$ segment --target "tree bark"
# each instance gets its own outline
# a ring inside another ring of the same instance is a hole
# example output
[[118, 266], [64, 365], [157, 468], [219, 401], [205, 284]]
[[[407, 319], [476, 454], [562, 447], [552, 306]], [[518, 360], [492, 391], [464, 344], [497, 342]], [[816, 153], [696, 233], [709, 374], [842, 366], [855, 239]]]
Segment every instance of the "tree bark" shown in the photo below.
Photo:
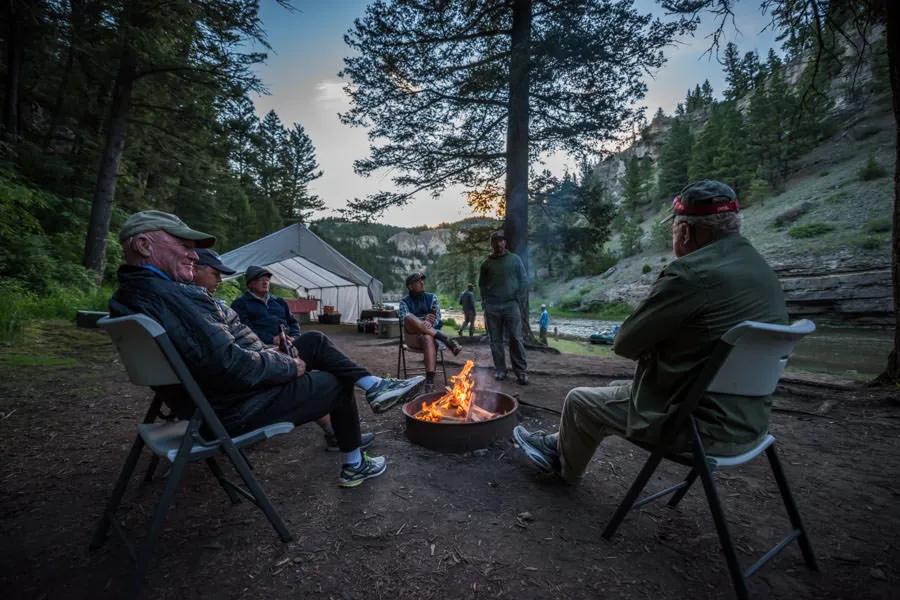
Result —
[[125, 144], [128, 121], [131, 111], [131, 100], [137, 64], [136, 54], [132, 48], [126, 46], [121, 58], [113, 90], [113, 95], [107, 118], [104, 147], [100, 161], [87, 235], [83, 265], [97, 274], [97, 282], [101, 282], [105, 266], [106, 244], [116, 187], [118, 168]]
[[23, 30], [24, 12], [25, 8], [20, 0], [6, 0], [7, 34], [6, 55], [7, 75], [5, 85], [5, 97], [3, 111], [3, 120], [4, 138], [8, 141], [12, 142], [18, 139], [19, 131], [19, 93], [21, 86], [21, 68], [23, 57], [24, 34]]
[[900, 347], [900, 2], [893, 0], [886, 0], [886, 29], [890, 86], [891, 84], [893, 110], [895, 119], [895, 157], [892, 247], [892, 267], [893, 301], [895, 320], [894, 346], [889, 356], [886, 369], [874, 382], [896, 384], [900, 381], [900, 356], [897, 351]]
[[[529, 76], [532, 0], [513, 0], [510, 71], [509, 78], [508, 122], [506, 150], [506, 181], [505, 188], [506, 210], [504, 228], [509, 250], [521, 258], [525, 266], [525, 272], [529, 274], [528, 237], [529, 132]], [[526, 341], [534, 343], [534, 336], [529, 324], [528, 294], [519, 307], [522, 314], [523, 334]]]

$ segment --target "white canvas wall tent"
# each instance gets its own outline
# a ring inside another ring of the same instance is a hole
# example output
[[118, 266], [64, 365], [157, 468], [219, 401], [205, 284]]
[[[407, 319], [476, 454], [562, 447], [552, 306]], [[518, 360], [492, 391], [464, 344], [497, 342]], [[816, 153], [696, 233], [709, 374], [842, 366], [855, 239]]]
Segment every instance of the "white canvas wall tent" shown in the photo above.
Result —
[[309, 296], [320, 299], [319, 310], [326, 305], [335, 306], [337, 311], [341, 313], [341, 322], [356, 323], [361, 311], [382, 302], [382, 282], [374, 278], [309, 230], [305, 225], [297, 223], [222, 255], [221, 259], [227, 266], [239, 272], [231, 278], [241, 276], [248, 266], [254, 265], [266, 268], [272, 273], [272, 283], [292, 289], [301, 297]]

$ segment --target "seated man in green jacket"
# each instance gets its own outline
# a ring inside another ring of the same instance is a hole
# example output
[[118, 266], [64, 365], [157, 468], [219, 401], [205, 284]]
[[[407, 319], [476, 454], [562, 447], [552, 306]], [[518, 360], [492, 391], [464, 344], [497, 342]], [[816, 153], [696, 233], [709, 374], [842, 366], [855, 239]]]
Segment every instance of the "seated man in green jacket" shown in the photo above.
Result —
[[[570, 484], [579, 481], [598, 445], [609, 434], [650, 443], [659, 441], [665, 419], [672, 414], [723, 334], [732, 327], [746, 320], [785, 324], [788, 316], [781, 286], [773, 270], [740, 232], [739, 204], [734, 191], [722, 182], [703, 180], [685, 187], [673, 201], [672, 244], [676, 259], [663, 270], [646, 299], [623, 324], [612, 347], [616, 353], [639, 362], [632, 382], [614, 382], [608, 387], [572, 389], [565, 399], [559, 433], [529, 432], [519, 425], [513, 435], [528, 458], [542, 469], [559, 474]], [[767, 432], [771, 401], [745, 397], [707, 394], [694, 413], [706, 449], [714, 455], [736, 455], [751, 449]]]

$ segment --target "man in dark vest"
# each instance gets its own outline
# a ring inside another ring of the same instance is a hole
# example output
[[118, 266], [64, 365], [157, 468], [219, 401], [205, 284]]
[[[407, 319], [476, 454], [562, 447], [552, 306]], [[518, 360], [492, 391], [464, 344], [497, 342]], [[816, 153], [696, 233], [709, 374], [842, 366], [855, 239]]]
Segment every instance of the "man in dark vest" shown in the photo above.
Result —
[[[646, 299], [623, 324], [614, 341], [613, 351], [638, 363], [633, 380], [596, 388], [574, 388], [566, 397], [558, 433], [530, 432], [520, 426], [514, 430], [514, 437], [529, 459], [542, 469], [556, 473], [572, 484], [579, 480], [599, 444], [606, 436], [615, 435], [651, 444], [659, 442], [666, 420], [675, 410], [724, 332], [746, 320], [783, 324], [789, 320], [780, 281], [765, 260], [740, 233], [739, 205], [735, 192], [724, 183], [704, 179], [684, 188], [673, 201], [672, 244], [676, 259], [663, 269]], [[767, 432], [771, 400], [732, 395], [706, 394], [693, 414], [708, 453], [730, 457], [752, 449]]]
[[507, 375], [504, 341], [508, 339], [510, 359], [519, 384], [528, 385], [527, 364], [522, 328], [522, 307], [527, 299], [528, 289], [527, 275], [522, 261], [518, 255], [507, 251], [505, 233], [501, 229], [491, 235], [492, 254], [480, 266], [479, 285], [484, 310], [485, 322], [490, 338], [490, 346], [495, 369], [495, 379], [504, 380]]
[[426, 373], [424, 393], [433, 392], [437, 357], [437, 343], [442, 343], [455, 355], [459, 354], [461, 347], [458, 342], [449, 338], [440, 331], [443, 324], [437, 295], [425, 291], [425, 274], [420, 272], [414, 272], [407, 277], [406, 284], [409, 294], [399, 302], [399, 316], [406, 335], [406, 344], [412, 349], [420, 351], [424, 354]]

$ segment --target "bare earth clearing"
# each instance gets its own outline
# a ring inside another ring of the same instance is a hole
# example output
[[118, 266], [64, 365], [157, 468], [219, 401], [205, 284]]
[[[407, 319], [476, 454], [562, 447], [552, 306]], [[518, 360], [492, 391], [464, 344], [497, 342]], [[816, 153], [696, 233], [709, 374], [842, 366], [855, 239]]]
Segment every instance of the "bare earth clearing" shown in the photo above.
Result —
[[[313, 424], [248, 451], [259, 479], [297, 540], [282, 545], [261, 513], [245, 502], [232, 508], [204, 465], [190, 466], [166, 524], [145, 589], [147, 598], [598, 598], [728, 598], [733, 593], [701, 487], [695, 486], [677, 510], [654, 504], [627, 519], [612, 543], [601, 539], [601, 530], [647, 455], [619, 438], [603, 444], [582, 484], [573, 488], [536, 473], [508, 440], [469, 455], [440, 455], [407, 442], [399, 408], [378, 416], [363, 406], [364, 428], [378, 432], [374, 453], [388, 456], [387, 474], [352, 490], [337, 488], [337, 456], [323, 452], [322, 436]], [[151, 393], [130, 385], [104, 333], [47, 322], [29, 331], [21, 345], [0, 347], [0, 587], [5, 598], [99, 598], [116, 596], [130, 573], [130, 560], [115, 539], [93, 554], [86, 549], [100, 509], [108, 497]], [[795, 378], [780, 389], [771, 426], [822, 571], [808, 573], [794, 544], [749, 582], [756, 598], [897, 598], [900, 519], [900, 411], [896, 391], [864, 388], [826, 380], [812, 386]], [[735, 539], [745, 566], [788, 528], [787, 519], [765, 460], [716, 476]], [[560, 409], [567, 389], [629, 376], [632, 367], [624, 360], [531, 353], [532, 385], [524, 388], [507, 381], [500, 387], [532, 403]], [[346, 327], [322, 327], [342, 349], [380, 375], [396, 369], [396, 346]], [[155, 506], [163, 479], [140, 486], [134, 481], [125, 499], [127, 527], [141, 529]], [[528, 427], [555, 428], [555, 415], [522, 407], [521, 416]], [[488, 347], [475, 345], [448, 364], [456, 372], [467, 354], [488, 366]], [[682, 477], [684, 468], [664, 464], [655, 485]]]

